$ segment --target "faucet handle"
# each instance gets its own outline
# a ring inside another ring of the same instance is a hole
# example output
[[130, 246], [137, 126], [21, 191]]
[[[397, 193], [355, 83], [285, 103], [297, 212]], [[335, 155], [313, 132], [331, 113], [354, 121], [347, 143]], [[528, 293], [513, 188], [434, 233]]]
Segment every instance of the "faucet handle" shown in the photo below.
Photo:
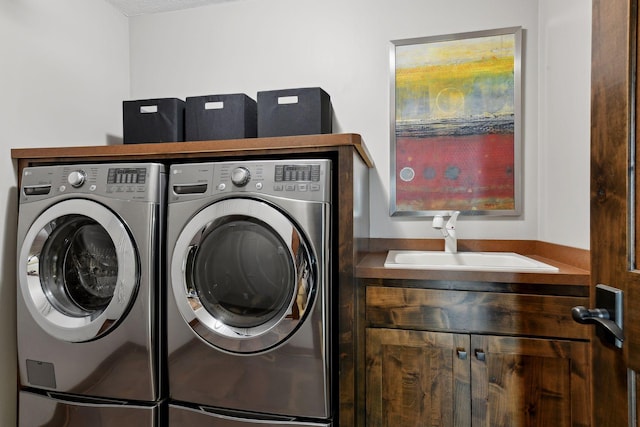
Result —
[[455, 226], [459, 213], [460, 215], [460, 211], [453, 211], [451, 214], [449, 219], [446, 224], [446, 228], [450, 230], [456, 229], [455, 228]]

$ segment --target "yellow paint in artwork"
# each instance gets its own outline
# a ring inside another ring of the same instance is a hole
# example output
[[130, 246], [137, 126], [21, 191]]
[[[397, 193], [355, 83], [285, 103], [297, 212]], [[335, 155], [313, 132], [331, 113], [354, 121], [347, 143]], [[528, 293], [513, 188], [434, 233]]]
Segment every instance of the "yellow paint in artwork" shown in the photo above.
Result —
[[513, 56], [515, 45], [515, 37], [511, 35], [496, 36], [438, 42], [401, 46], [396, 49], [396, 69], [411, 68], [421, 64], [442, 65], [467, 62], [476, 62], [485, 60], [489, 58], [508, 58]]
[[434, 84], [436, 82], [462, 82], [484, 76], [512, 75], [513, 71], [513, 57], [509, 58], [492, 58], [477, 62], [466, 62], [458, 64], [427, 65], [412, 68], [396, 69], [396, 87], [406, 87], [417, 88], [421, 86]]
[[[396, 47], [396, 97], [397, 115], [401, 120], [419, 117], [436, 119], [459, 117], [489, 113], [493, 114], [512, 113], [513, 105], [509, 98], [513, 94], [508, 90], [514, 74], [514, 57], [515, 37], [511, 35], [496, 36], [402, 46]], [[416, 110], [416, 105], [424, 105]], [[404, 111], [405, 105], [411, 108]]]

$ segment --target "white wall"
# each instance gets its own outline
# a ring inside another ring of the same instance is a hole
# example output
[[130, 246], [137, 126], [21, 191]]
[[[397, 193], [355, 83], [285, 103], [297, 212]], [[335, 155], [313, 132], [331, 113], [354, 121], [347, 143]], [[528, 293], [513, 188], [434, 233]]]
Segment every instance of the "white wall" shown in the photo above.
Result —
[[16, 384], [15, 259], [17, 212], [16, 169], [10, 158], [10, 148], [80, 145], [103, 145], [112, 140], [111, 135], [121, 135], [121, 101], [129, 95], [128, 19], [103, 0], [22, 0], [0, 2], [0, 91], [2, 98], [0, 105], [0, 121], [2, 152], [0, 159], [0, 206], [4, 206], [1, 213], [0, 228], [2, 271], [0, 278], [0, 399], [0, 426], [16, 426]]
[[539, 204], [539, 223], [538, 240], [585, 248], [589, 248], [590, 240], [589, 226], [590, 128], [591, 10], [591, 0], [540, 0], [540, 60], [539, 73], [540, 87], [539, 112], [540, 116], [539, 161], [539, 191], [537, 197]]
[[[445, 2], [437, 0], [386, 0], [375, 2], [367, 0], [246, 0], [177, 12], [133, 17], [131, 21], [132, 98], [175, 97], [243, 92], [255, 98], [257, 91], [298, 87], [320, 86], [330, 94], [335, 113], [334, 132], [352, 132], [361, 134], [373, 157], [376, 167], [371, 177], [371, 237], [439, 237], [427, 218], [411, 219], [389, 217], [390, 170], [389, 115], [389, 40], [517, 26], [524, 27], [523, 97], [524, 213], [518, 218], [461, 218], [458, 229], [460, 238], [493, 239], [537, 239], [584, 248], [588, 248], [588, 187], [589, 125], [588, 108], [590, 85], [587, 73], [590, 54], [590, 0], [462, 0]], [[560, 112], [574, 104], [579, 108], [561, 116]], [[543, 78], [548, 69], [556, 73], [551, 78]], [[563, 70], [580, 71], [580, 78]]]

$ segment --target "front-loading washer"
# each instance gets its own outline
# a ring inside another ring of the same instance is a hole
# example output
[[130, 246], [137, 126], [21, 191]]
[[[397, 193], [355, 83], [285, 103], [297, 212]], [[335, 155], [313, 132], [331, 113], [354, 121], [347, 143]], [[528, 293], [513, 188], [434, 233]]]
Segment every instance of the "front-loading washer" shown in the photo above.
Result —
[[332, 333], [330, 237], [331, 233], [331, 161], [327, 159], [229, 161], [172, 165], [169, 176], [167, 236], [170, 286], [167, 305], [168, 363], [170, 397], [169, 420], [176, 420], [200, 410], [200, 419], [211, 419], [213, 414], [235, 420], [233, 425], [276, 424], [299, 426], [331, 426], [335, 405]]
[[[166, 181], [165, 166], [153, 163], [116, 163], [110, 164], [85, 164], [27, 167], [21, 174], [18, 222], [17, 269], [17, 329], [20, 387], [79, 396], [153, 402], [163, 398], [162, 372], [166, 367], [166, 351], [161, 333], [160, 303], [163, 283], [160, 273], [163, 246]], [[21, 406], [24, 411], [35, 410]]]

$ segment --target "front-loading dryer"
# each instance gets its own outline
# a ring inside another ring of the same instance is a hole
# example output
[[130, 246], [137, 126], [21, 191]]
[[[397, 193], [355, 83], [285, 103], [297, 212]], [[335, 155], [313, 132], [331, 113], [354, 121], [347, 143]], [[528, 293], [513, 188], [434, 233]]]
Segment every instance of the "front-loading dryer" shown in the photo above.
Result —
[[295, 426], [330, 425], [335, 407], [332, 377], [334, 372], [332, 336], [330, 236], [331, 220], [331, 160], [293, 159], [289, 160], [252, 160], [172, 165], [169, 176], [167, 236], [170, 286], [167, 305], [168, 363], [170, 397], [169, 420], [176, 420], [200, 410], [202, 420], [216, 414], [239, 425], [278, 424]]
[[163, 247], [166, 173], [164, 165], [149, 163], [120, 163], [116, 164], [87, 164], [29, 167], [23, 170], [21, 178], [18, 223], [17, 290], [17, 328], [20, 386], [76, 396], [157, 402], [163, 395], [162, 376], [166, 354], [161, 335], [160, 307], [162, 287], [160, 268]]

